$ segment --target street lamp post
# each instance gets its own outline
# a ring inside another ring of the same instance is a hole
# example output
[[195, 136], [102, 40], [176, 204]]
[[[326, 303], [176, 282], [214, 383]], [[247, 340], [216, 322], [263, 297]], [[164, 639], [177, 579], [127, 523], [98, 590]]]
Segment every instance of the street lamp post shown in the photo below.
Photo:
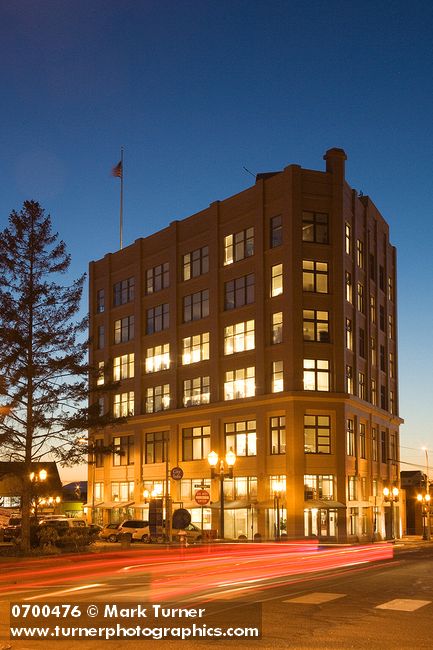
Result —
[[275, 528], [274, 535], [275, 541], [279, 541], [281, 536], [280, 531], [280, 524], [281, 526], [280, 517], [280, 503], [281, 493], [284, 487], [282, 482], [276, 480], [273, 484], [274, 503], [275, 519]]
[[423, 494], [419, 493], [417, 496], [417, 501], [421, 504], [422, 508], [423, 540], [430, 540], [430, 529], [429, 531], [430, 523], [429, 519], [430, 501], [430, 493]]
[[423, 506], [423, 512], [425, 507], [426, 519], [426, 536], [423, 535], [423, 539], [430, 540], [431, 536], [430, 523], [430, 494], [429, 471], [429, 463], [428, 450], [426, 447], [422, 447], [425, 452], [426, 462], [426, 485], [425, 506]]
[[[219, 458], [217, 452], [211, 451], [208, 455], [208, 461], [211, 468], [211, 478], [219, 478], [220, 484], [220, 538], [224, 540], [224, 478], [233, 478], [233, 467], [236, 461], [236, 455], [231, 448], [226, 454], [225, 460]], [[219, 470], [216, 469], [219, 462]]]
[[399, 489], [395, 486], [390, 489], [386, 486], [383, 490], [383, 494], [386, 502], [390, 502], [391, 512], [391, 539], [394, 540], [396, 539], [395, 529], [394, 514], [394, 503], [398, 502], [399, 498]]

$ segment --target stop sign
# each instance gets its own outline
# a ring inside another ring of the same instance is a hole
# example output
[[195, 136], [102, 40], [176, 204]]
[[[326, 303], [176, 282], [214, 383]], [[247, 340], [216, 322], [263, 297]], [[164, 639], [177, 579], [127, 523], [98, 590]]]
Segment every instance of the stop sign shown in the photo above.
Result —
[[195, 494], [195, 500], [198, 505], [203, 506], [208, 504], [210, 500], [210, 495], [208, 491], [204, 489], [199, 489]]

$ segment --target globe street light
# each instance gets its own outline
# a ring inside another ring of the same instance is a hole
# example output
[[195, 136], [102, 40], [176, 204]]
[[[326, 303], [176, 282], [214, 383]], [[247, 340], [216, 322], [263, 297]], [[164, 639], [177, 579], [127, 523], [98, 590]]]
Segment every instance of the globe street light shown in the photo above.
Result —
[[45, 469], [41, 469], [37, 474], [35, 472], [31, 472], [29, 476], [30, 481], [32, 486], [32, 490], [34, 497], [34, 516], [37, 520], [37, 515], [39, 495], [39, 485], [47, 479], [47, 472]]
[[[220, 538], [224, 540], [224, 478], [233, 478], [233, 467], [236, 461], [236, 455], [231, 448], [226, 454], [225, 460], [219, 458], [217, 452], [211, 451], [208, 455], [208, 461], [211, 468], [211, 479], [215, 478], [219, 478], [220, 482]], [[217, 468], [219, 462], [219, 470]]]
[[398, 502], [399, 498], [399, 489], [395, 486], [390, 489], [386, 486], [383, 490], [383, 495], [386, 502], [390, 502], [391, 512], [391, 539], [395, 541], [396, 535], [395, 535], [394, 512], [394, 503]]
[[429, 517], [430, 503], [430, 494], [427, 493], [424, 495], [420, 493], [417, 496], [417, 501], [421, 504], [422, 508], [423, 540], [430, 540], [430, 529], [429, 531], [430, 525]]
[[281, 494], [284, 489], [284, 485], [282, 481], [277, 480], [273, 482], [274, 507], [274, 511], [276, 516], [275, 519], [276, 519], [274, 527], [274, 535], [275, 541], [280, 541], [280, 502]]

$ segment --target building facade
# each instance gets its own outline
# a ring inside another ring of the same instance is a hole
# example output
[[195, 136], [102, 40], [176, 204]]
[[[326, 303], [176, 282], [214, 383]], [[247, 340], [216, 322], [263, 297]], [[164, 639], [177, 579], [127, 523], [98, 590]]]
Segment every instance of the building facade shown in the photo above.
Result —
[[[89, 466], [89, 500], [95, 522], [147, 516], [148, 500], [143, 497], [144, 490], [170, 497], [174, 507], [181, 505], [191, 510], [193, 521], [205, 528], [219, 528], [220, 480], [211, 478], [207, 455], [212, 449], [222, 457], [231, 449], [236, 455], [233, 479], [224, 479], [225, 537], [313, 536], [333, 540], [367, 540], [398, 535], [398, 504], [385, 502], [382, 489], [399, 485], [399, 433], [397, 360], [396, 251], [389, 241], [389, 227], [370, 199], [350, 188], [345, 179], [345, 152], [334, 148], [325, 153], [325, 171], [308, 170], [292, 164], [280, 172], [259, 174], [253, 186], [186, 219], [172, 222], [168, 227], [90, 265], [90, 306], [91, 362], [99, 368], [98, 398], [101, 411], [127, 417], [127, 424], [93, 435], [94, 453]], [[210, 491], [210, 503], [200, 508], [194, 495], [201, 486]], [[97, 451], [113, 443], [118, 453], [106, 455]], [[183, 478], [171, 479], [171, 469], [181, 467]], [[104, 394], [104, 385], [118, 381], [116, 390]]]

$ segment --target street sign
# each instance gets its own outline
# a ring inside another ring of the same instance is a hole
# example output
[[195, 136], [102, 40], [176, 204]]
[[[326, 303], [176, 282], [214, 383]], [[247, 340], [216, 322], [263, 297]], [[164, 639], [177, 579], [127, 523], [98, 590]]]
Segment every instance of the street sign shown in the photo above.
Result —
[[171, 469], [171, 478], [174, 480], [181, 480], [183, 477], [183, 471], [181, 467], [175, 467]]
[[208, 489], [210, 488], [210, 484], [208, 484], [201, 482], [203, 483], [196, 483], [193, 485], [194, 489]]
[[195, 500], [198, 505], [203, 506], [207, 505], [209, 503], [210, 499], [210, 495], [208, 491], [203, 489], [199, 489], [195, 494]]

